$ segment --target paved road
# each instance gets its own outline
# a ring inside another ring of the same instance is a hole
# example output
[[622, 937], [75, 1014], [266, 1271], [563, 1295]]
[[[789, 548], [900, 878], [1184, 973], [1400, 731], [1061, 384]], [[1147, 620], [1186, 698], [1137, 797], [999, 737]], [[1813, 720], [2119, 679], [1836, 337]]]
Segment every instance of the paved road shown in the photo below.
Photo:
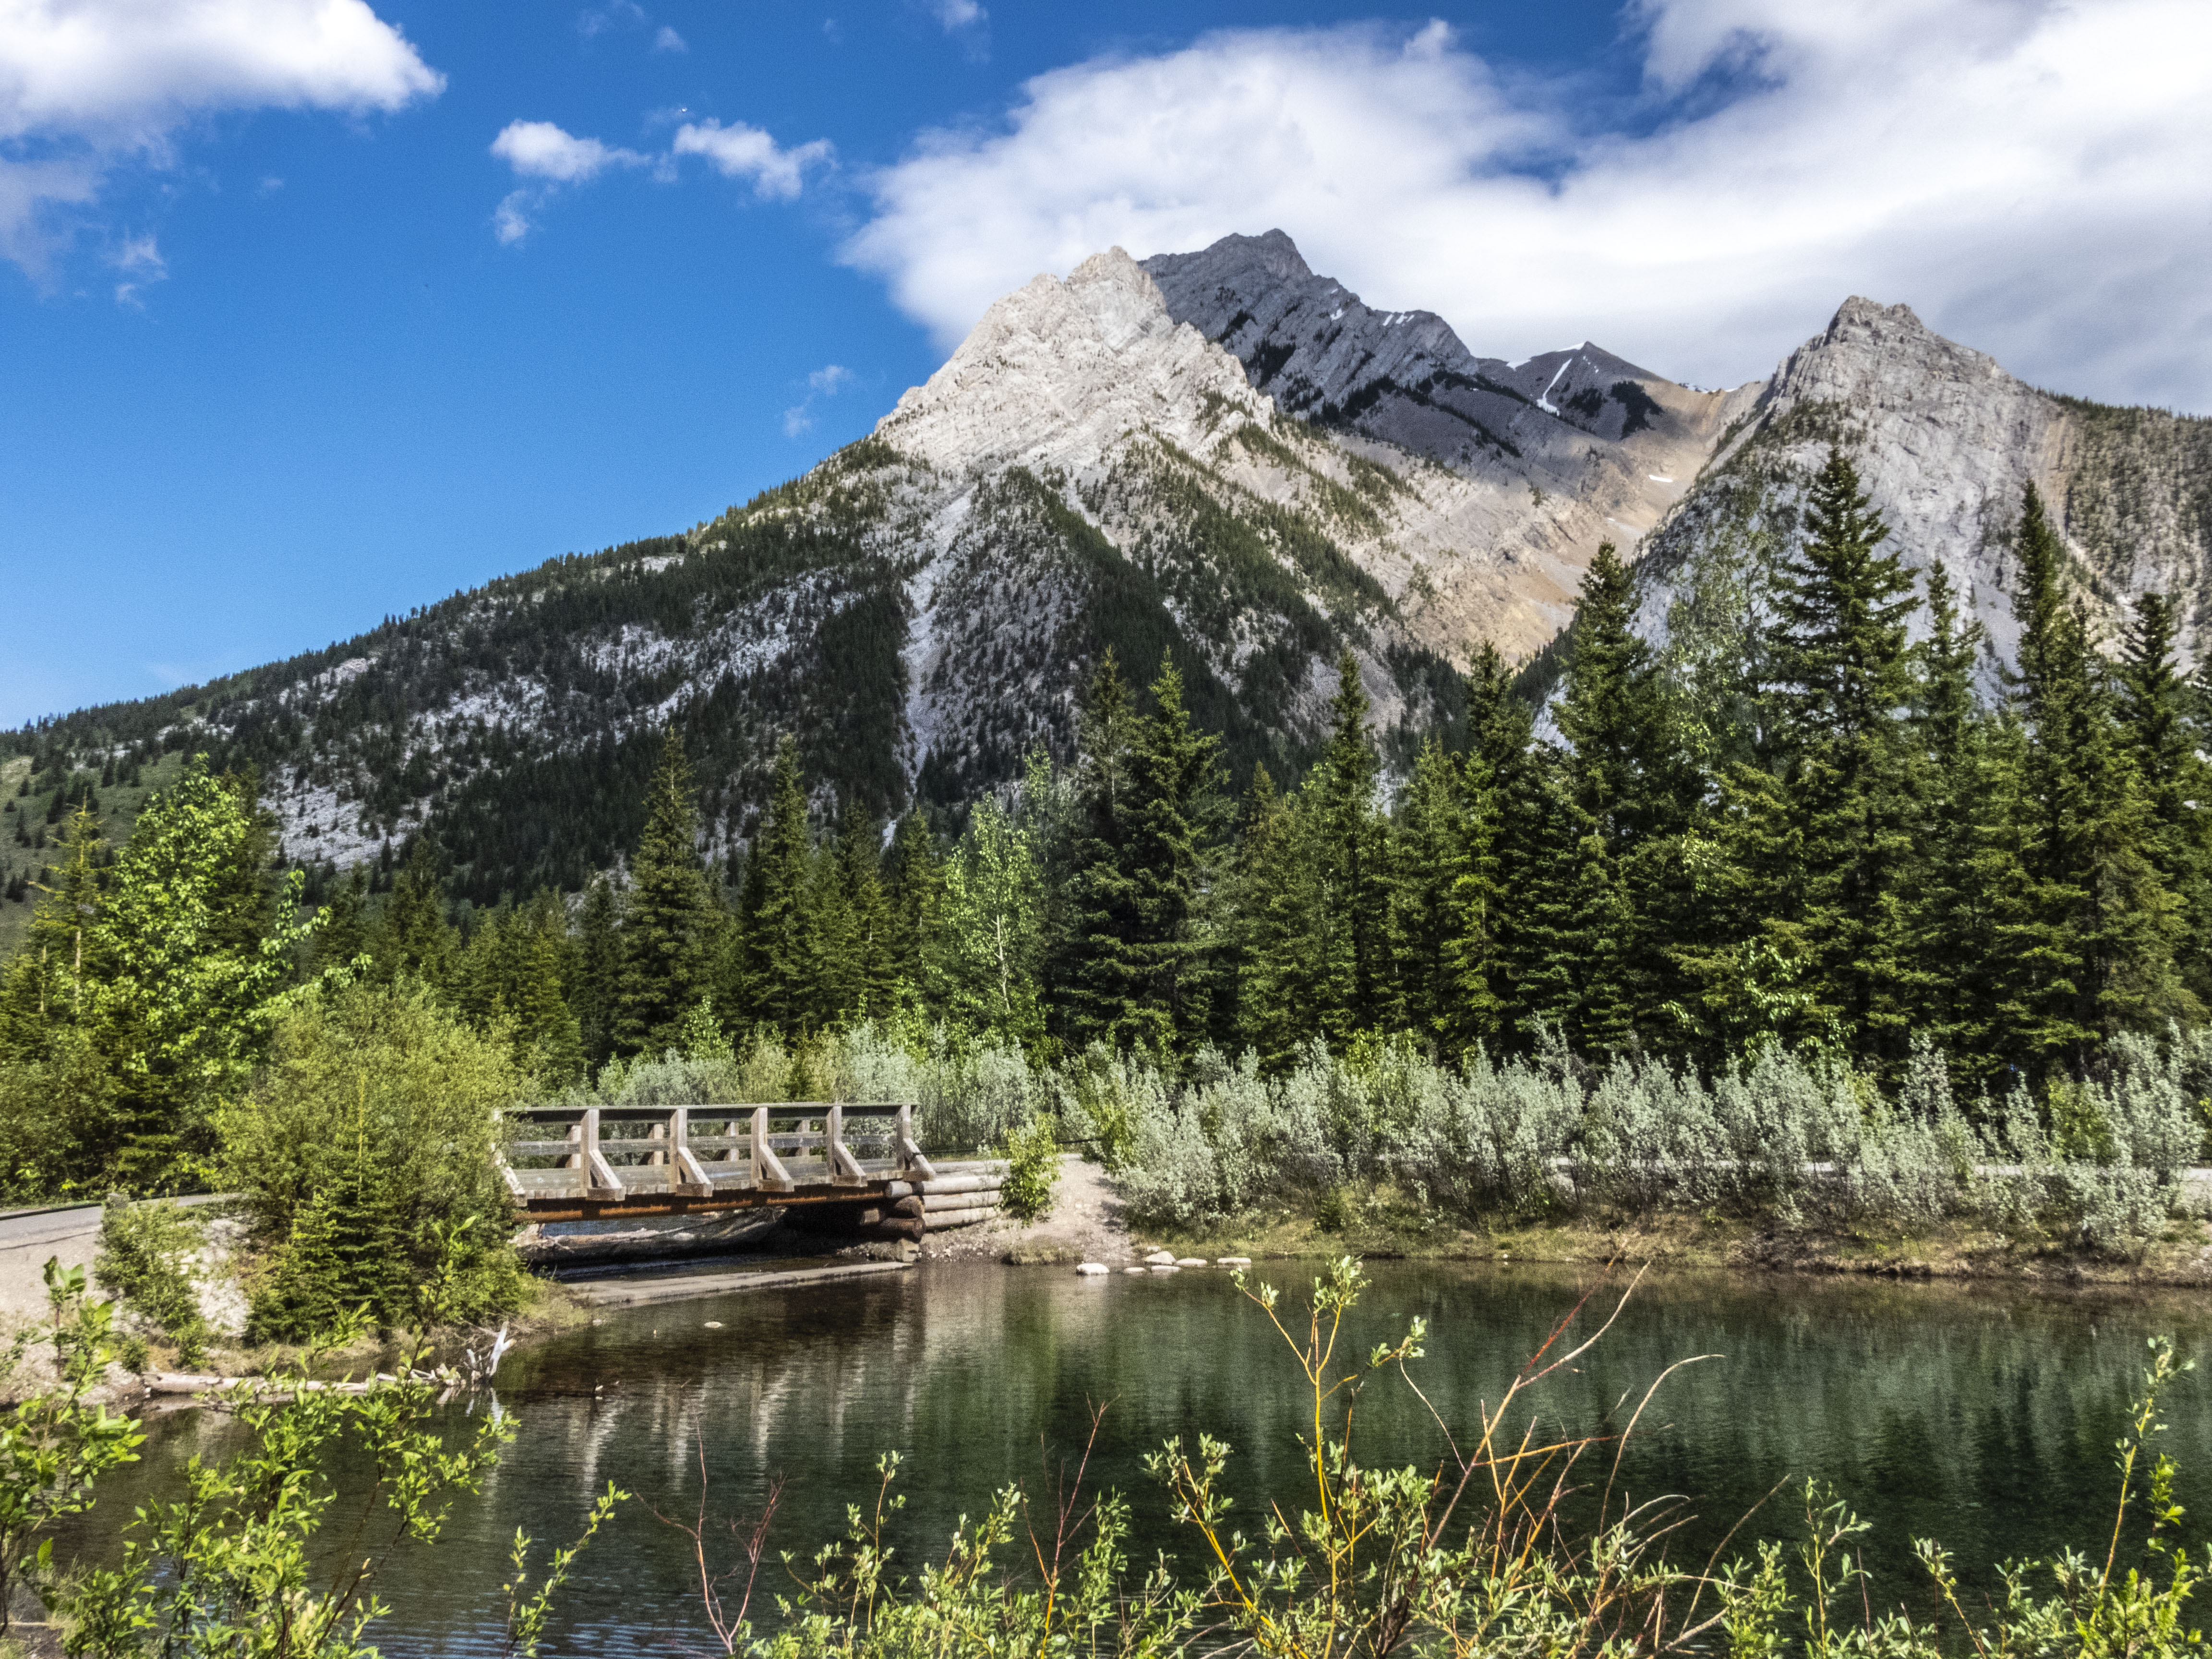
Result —
[[[65, 1209], [0, 1216], [0, 1322], [43, 1319], [48, 1307], [43, 1277], [44, 1263], [56, 1257], [64, 1267], [90, 1265], [95, 1252], [102, 1206], [96, 1203]], [[191, 1197], [179, 1201], [188, 1205], [213, 1201], [211, 1197]]]

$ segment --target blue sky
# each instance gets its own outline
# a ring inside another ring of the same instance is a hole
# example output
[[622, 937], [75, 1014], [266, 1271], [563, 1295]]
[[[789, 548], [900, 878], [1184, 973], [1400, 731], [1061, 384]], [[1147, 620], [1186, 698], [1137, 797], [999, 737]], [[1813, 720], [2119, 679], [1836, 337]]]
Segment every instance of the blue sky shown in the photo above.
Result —
[[[0, 723], [157, 690], [293, 653], [544, 557], [690, 526], [864, 433], [1001, 291], [1116, 240], [1140, 255], [1277, 224], [1376, 304], [1439, 309], [1477, 349], [1515, 356], [1591, 337], [1659, 370], [1710, 385], [1763, 374], [1852, 290], [1899, 301], [2039, 383], [2109, 398], [2212, 409], [2204, 99], [2212, 52], [2197, 6], [1873, 0], [1836, 26], [1785, 0], [1457, 6], [1402, 15], [1324, 5], [661, 4], [480, 6], [353, 0], [194, 0], [208, 33], [149, 39], [140, 0], [0, 0], [0, 564], [15, 604], [0, 674]], [[2147, 76], [2141, 46], [2158, 32], [2169, 48]]]

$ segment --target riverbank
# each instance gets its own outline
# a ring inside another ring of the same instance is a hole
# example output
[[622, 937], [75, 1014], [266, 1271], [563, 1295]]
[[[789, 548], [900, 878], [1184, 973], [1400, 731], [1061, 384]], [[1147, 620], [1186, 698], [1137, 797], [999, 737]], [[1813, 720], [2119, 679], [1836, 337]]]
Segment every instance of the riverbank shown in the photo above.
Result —
[[1320, 1258], [1348, 1254], [1363, 1258], [1593, 1265], [1613, 1261], [1667, 1268], [1917, 1279], [2003, 1279], [2064, 1285], [2212, 1285], [2212, 1224], [2198, 1217], [2171, 1218], [2160, 1235], [2132, 1253], [2100, 1251], [2036, 1231], [2007, 1233], [1971, 1221], [1954, 1220], [1915, 1229], [1867, 1224], [1837, 1230], [1679, 1211], [1474, 1225], [1425, 1213], [1401, 1195], [1387, 1190], [1339, 1194], [1332, 1213], [1322, 1215], [1286, 1206], [1218, 1229], [1147, 1231], [1141, 1242], [1194, 1255], [1247, 1255], [1255, 1258]]

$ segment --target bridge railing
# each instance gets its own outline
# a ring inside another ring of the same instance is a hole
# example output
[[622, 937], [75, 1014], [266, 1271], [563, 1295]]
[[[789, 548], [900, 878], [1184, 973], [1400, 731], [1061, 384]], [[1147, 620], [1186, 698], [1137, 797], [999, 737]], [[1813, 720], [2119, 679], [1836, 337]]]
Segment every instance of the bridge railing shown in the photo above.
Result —
[[520, 1133], [506, 1146], [500, 1169], [515, 1200], [560, 1198], [614, 1203], [644, 1194], [706, 1198], [726, 1192], [792, 1193], [805, 1186], [864, 1187], [890, 1180], [928, 1180], [935, 1175], [915, 1139], [913, 1105], [896, 1103], [786, 1103], [766, 1104], [520, 1108], [509, 1114]]

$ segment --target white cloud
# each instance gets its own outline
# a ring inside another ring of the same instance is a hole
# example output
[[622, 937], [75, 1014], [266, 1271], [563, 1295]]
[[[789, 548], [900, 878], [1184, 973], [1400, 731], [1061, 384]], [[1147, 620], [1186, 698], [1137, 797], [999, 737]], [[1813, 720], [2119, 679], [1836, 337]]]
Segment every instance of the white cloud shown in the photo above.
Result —
[[1382, 307], [1435, 308], [1479, 351], [1514, 358], [1589, 337], [1661, 371], [1709, 385], [1761, 375], [1850, 292], [1913, 303], [1931, 323], [2039, 383], [2100, 396], [2212, 409], [2212, 287], [2203, 283], [2212, 197], [2212, 62], [2201, 0], [1863, 0], [1847, 7], [1791, 0], [1633, 0], [1624, 18], [1644, 55], [1645, 93], [1624, 108], [1605, 106], [1580, 84], [1504, 73], [1456, 44], [1443, 26], [1218, 33], [1170, 54], [1103, 58], [1036, 77], [998, 127], [932, 133], [872, 182], [876, 210], [842, 257], [885, 277], [897, 302], [951, 343], [1000, 293], [1116, 242], [1137, 254], [1196, 248], [1230, 231], [1289, 230], [1313, 264]]
[[789, 199], [800, 194], [806, 168], [830, 164], [834, 157], [834, 148], [827, 140], [816, 140], [788, 149], [780, 149], [768, 132], [738, 122], [726, 128], [711, 118], [703, 122], [682, 125], [675, 133], [671, 151], [676, 155], [702, 155], [725, 176], [750, 179], [760, 198]]
[[813, 406], [818, 399], [833, 397], [854, 380], [854, 372], [841, 365], [830, 364], [808, 374], [809, 394], [804, 401], [785, 410], [781, 421], [786, 437], [796, 438], [814, 426]]
[[978, 25], [988, 20], [988, 11], [975, 0], [933, 0], [931, 9], [944, 29], [949, 33]]
[[[829, 164], [835, 152], [828, 141], [816, 141], [784, 149], [767, 132], [739, 123], [726, 128], [713, 118], [679, 125], [667, 153], [651, 155], [571, 134], [551, 122], [511, 121], [494, 139], [490, 150], [527, 182], [505, 197], [493, 213], [494, 233], [503, 246], [521, 242], [534, 228], [534, 217], [563, 186], [586, 183], [611, 168], [649, 168], [662, 181], [674, 179], [678, 156], [702, 155], [725, 176], [751, 179], [756, 194], [764, 198], [792, 199], [800, 193], [807, 168]], [[683, 112], [660, 112], [647, 117], [647, 125], [661, 124]]]
[[90, 207], [114, 169], [132, 161], [161, 167], [173, 163], [176, 135], [192, 120], [215, 112], [266, 107], [390, 112], [442, 90], [445, 78], [361, 0], [0, 0], [0, 254], [33, 271], [44, 269], [62, 232], [54, 222], [56, 210]]
[[166, 280], [167, 275], [166, 261], [159, 251], [156, 239], [152, 234], [128, 236], [108, 255], [108, 262], [128, 278], [116, 285], [112, 295], [117, 304], [143, 310], [142, 291], [147, 284]]
[[532, 216], [545, 205], [561, 185], [588, 182], [611, 167], [637, 167], [653, 165], [653, 158], [629, 149], [609, 146], [596, 138], [574, 136], [551, 122], [516, 120], [509, 123], [494, 139], [489, 152], [507, 162], [519, 177], [540, 182], [512, 191], [494, 210], [493, 222], [495, 236], [503, 246], [522, 241], [533, 228]]
[[500, 131], [490, 146], [491, 153], [509, 163], [518, 175], [561, 183], [586, 182], [611, 166], [644, 166], [649, 159], [630, 150], [607, 146], [596, 138], [575, 137], [551, 122], [515, 120]]
[[689, 52], [688, 44], [681, 34], [672, 27], [663, 26], [658, 29], [653, 40], [653, 49], [657, 52], [681, 53]]
[[646, 12], [633, 0], [611, 0], [608, 5], [586, 9], [579, 15], [576, 25], [579, 33], [588, 40], [620, 25], [643, 25], [647, 20]]

